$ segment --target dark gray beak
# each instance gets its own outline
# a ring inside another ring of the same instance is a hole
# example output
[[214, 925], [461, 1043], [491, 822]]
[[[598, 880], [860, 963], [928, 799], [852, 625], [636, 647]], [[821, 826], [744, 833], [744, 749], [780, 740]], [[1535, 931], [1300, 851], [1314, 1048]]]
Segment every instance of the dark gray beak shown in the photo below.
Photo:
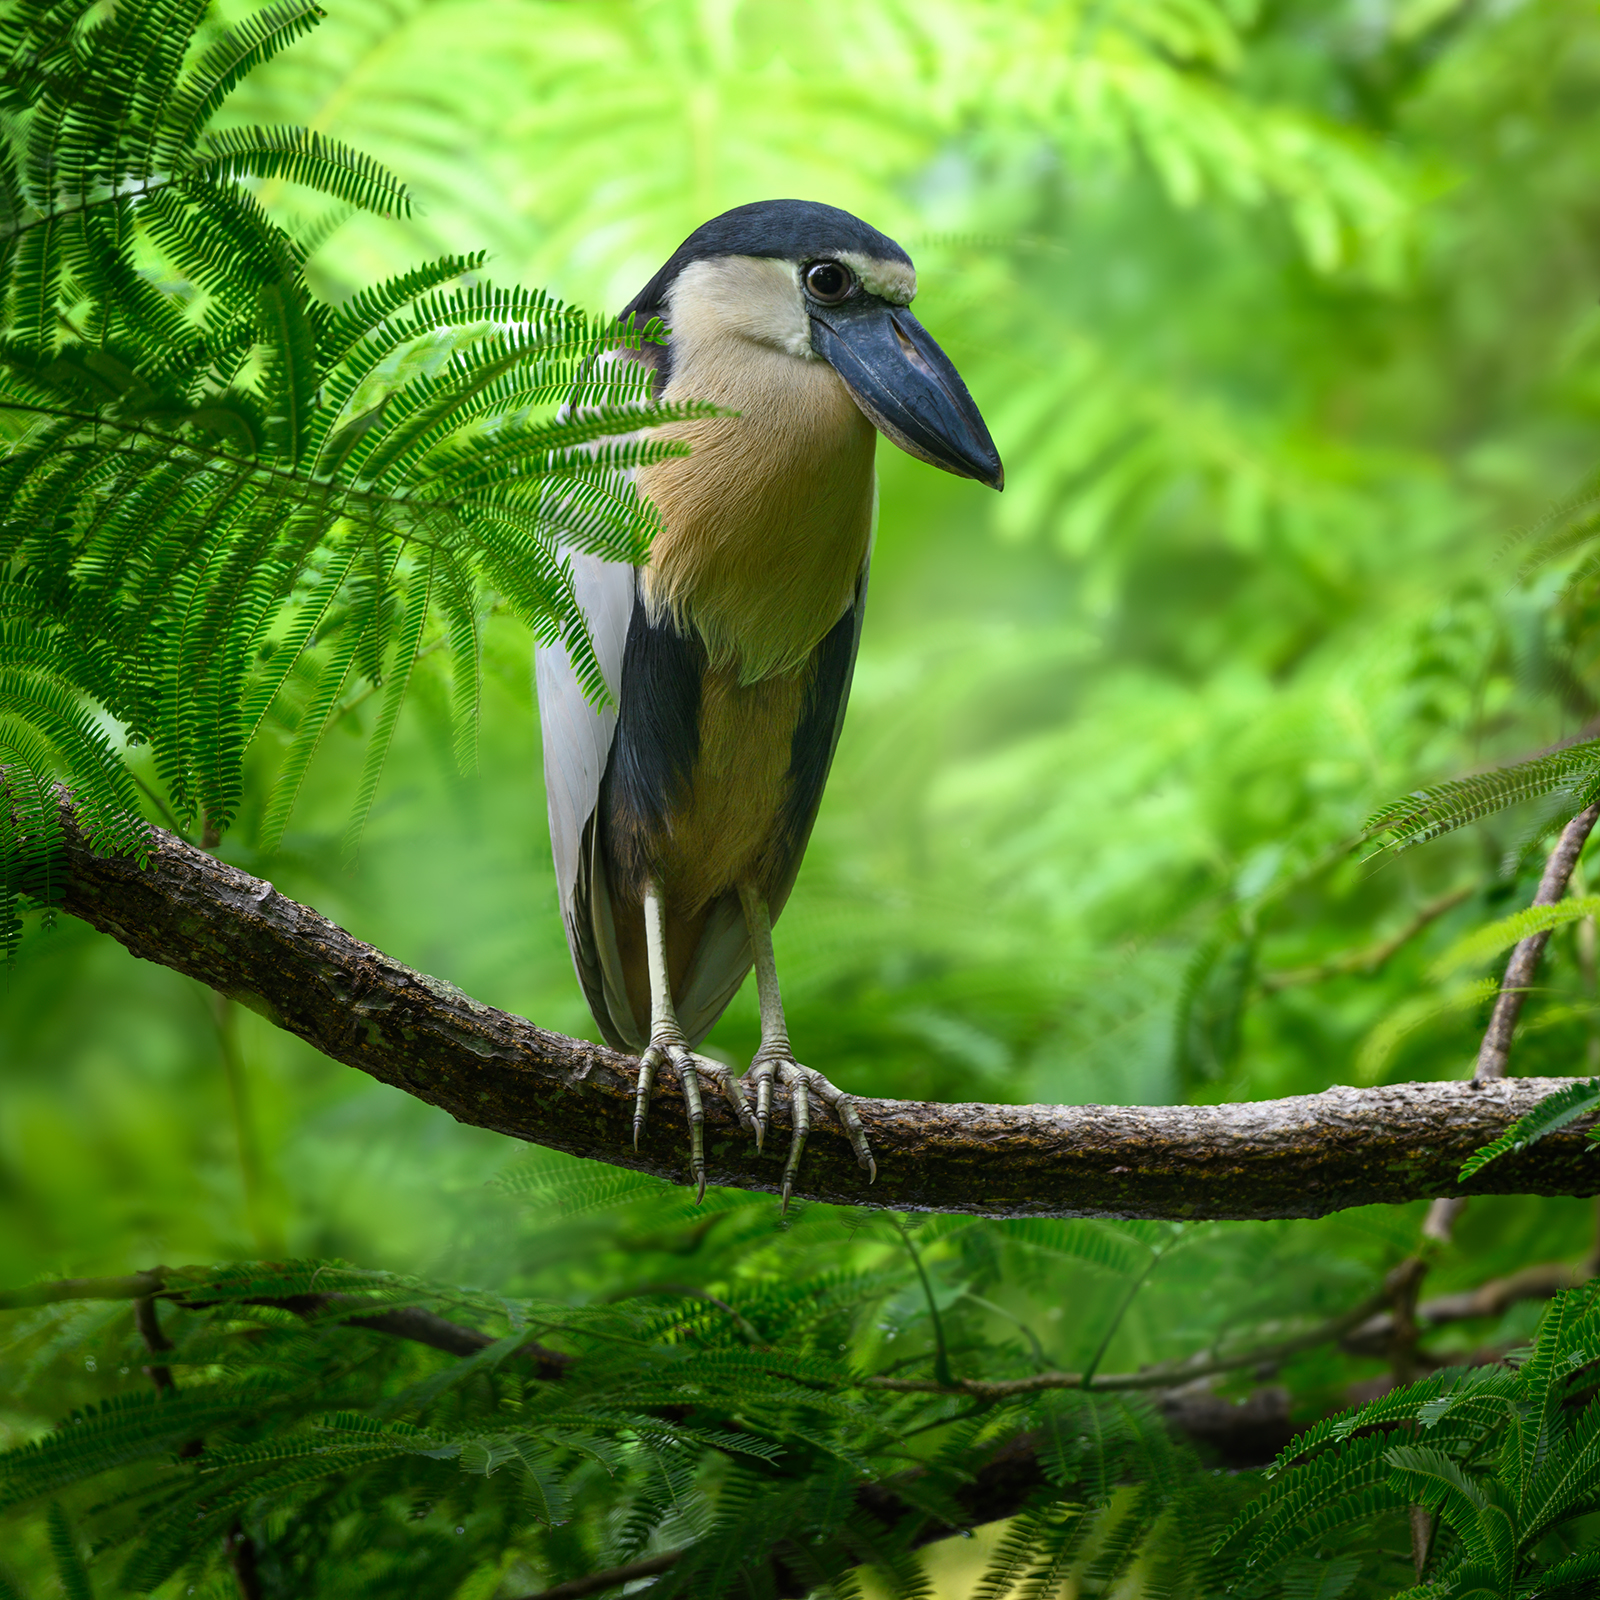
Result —
[[861, 296], [833, 307], [810, 307], [813, 349], [837, 371], [866, 416], [892, 441], [912, 455], [959, 476], [973, 478], [997, 490], [1003, 489], [1004, 469], [984, 421], [955, 367], [908, 309]]

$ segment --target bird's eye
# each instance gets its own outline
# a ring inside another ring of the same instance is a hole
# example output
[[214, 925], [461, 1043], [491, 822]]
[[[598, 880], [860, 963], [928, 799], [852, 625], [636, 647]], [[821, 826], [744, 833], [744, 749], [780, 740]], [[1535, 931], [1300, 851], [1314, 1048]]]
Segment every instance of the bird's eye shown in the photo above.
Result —
[[804, 274], [805, 289], [812, 298], [827, 304], [835, 304], [846, 298], [855, 286], [855, 280], [851, 272], [837, 261], [819, 261], [806, 268]]

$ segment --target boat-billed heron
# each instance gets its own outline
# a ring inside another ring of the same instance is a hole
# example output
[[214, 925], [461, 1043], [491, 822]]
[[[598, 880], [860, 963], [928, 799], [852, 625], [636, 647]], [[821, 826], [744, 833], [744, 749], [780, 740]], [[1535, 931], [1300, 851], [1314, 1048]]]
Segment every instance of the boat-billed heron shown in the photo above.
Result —
[[[636, 1146], [659, 1066], [674, 1067], [689, 1111], [693, 1178], [704, 1192], [702, 1081], [725, 1095], [760, 1148], [769, 1126], [774, 1079], [791, 1089], [794, 1129], [781, 1184], [785, 1205], [806, 1139], [813, 1096], [833, 1109], [868, 1173], [876, 1167], [849, 1095], [797, 1059], [786, 1031], [771, 932], [795, 881], [839, 737], [862, 624], [876, 509], [875, 443], [879, 432], [922, 461], [1000, 489], [1003, 468], [981, 416], [952, 364], [907, 308], [917, 287], [912, 261], [897, 243], [847, 212], [820, 203], [782, 200], [740, 206], [696, 229], [625, 310], [639, 326], [659, 315], [669, 334], [626, 358], [653, 363], [656, 398], [708, 400], [729, 413], [663, 429], [692, 448], [637, 473], [661, 520], [643, 569], [568, 552], [575, 589], [615, 706], [590, 706], [561, 645], [538, 651], [537, 674], [551, 833], [565, 928], [580, 983], [605, 1039], [640, 1056], [634, 1128]], [[762, 1042], [744, 1079], [693, 1052], [755, 966]]]

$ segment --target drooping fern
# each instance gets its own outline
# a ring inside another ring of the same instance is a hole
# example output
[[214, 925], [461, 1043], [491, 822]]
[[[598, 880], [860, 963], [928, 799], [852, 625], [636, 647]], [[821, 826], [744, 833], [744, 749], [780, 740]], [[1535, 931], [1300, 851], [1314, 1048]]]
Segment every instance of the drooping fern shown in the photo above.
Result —
[[476, 620], [496, 595], [546, 642], [564, 642], [590, 695], [607, 694], [571, 590], [563, 549], [640, 561], [654, 526], [627, 470], [685, 448], [639, 432], [707, 409], [652, 405], [642, 365], [596, 358], [658, 334], [599, 324], [535, 291], [497, 289], [477, 278], [482, 257], [447, 257], [329, 306], [307, 284], [304, 245], [266, 217], [250, 186], [269, 177], [304, 185], [345, 206], [401, 215], [409, 204], [402, 184], [367, 157], [304, 129], [207, 127], [243, 74], [314, 26], [321, 14], [309, 0], [282, 0], [205, 42], [205, 0], [145, 0], [115, 7], [13, 0], [0, 15], [0, 574], [0, 756], [10, 803], [0, 806], [0, 944], [15, 945], [19, 892], [50, 898], [57, 835], [51, 779], [63, 776], [98, 849], [139, 852], [144, 833], [123, 747], [148, 745], [171, 819], [214, 842], [237, 816], [245, 752], [275, 705], [294, 730], [266, 809], [263, 845], [275, 843], [326, 728], [356, 685], [383, 690], [350, 828], [353, 847], [371, 805], [413, 663], [435, 634], [449, 651], [461, 755], [471, 758], [478, 669]]
[[1278, 1460], [1271, 1486], [1245, 1509], [1218, 1543], [1230, 1558], [1234, 1585], [1253, 1588], [1296, 1559], [1323, 1559], [1339, 1551], [1352, 1526], [1397, 1519], [1411, 1506], [1422, 1506], [1440, 1520], [1427, 1572], [1434, 1593], [1470, 1594], [1500, 1600], [1540, 1594], [1583, 1593], [1596, 1567], [1591, 1553], [1552, 1558], [1550, 1535], [1600, 1507], [1600, 1401], [1593, 1396], [1595, 1363], [1600, 1359], [1600, 1297], [1592, 1285], [1555, 1296], [1540, 1322], [1532, 1347], [1516, 1367], [1449, 1368], [1319, 1424], [1300, 1435]]
[[1569, 814], [1582, 809], [1600, 795], [1600, 740], [1577, 743], [1526, 762], [1420, 789], [1383, 807], [1367, 819], [1362, 832], [1369, 838], [1380, 840], [1381, 850], [1399, 851], [1427, 841], [1523, 801], [1561, 793], [1566, 798], [1564, 808]]

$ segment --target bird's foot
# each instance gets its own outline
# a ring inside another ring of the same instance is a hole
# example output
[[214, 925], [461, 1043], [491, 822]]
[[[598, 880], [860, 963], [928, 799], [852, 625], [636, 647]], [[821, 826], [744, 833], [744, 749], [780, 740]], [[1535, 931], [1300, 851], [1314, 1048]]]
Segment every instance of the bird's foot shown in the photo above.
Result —
[[876, 1180], [876, 1163], [850, 1095], [836, 1087], [822, 1073], [799, 1064], [789, 1053], [758, 1053], [745, 1077], [755, 1089], [756, 1109], [753, 1129], [759, 1151], [763, 1147], [771, 1116], [772, 1085], [775, 1080], [791, 1090], [793, 1117], [791, 1141], [782, 1177], [782, 1207], [786, 1212], [794, 1179], [810, 1128], [810, 1104], [813, 1094], [833, 1110], [850, 1141], [860, 1167], [869, 1173], [869, 1183]]
[[707, 1181], [704, 1154], [704, 1112], [701, 1094], [702, 1081], [720, 1089], [736, 1112], [744, 1129], [759, 1139], [759, 1132], [743, 1095], [738, 1077], [727, 1066], [692, 1053], [679, 1037], [655, 1037], [640, 1057], [633, 1128], [635, 1150], [647, 1119], [650, 1095], [659, 1066], [668, 1062], [678, 1074], [690, 1126], [691, 1168], [697, 1187], [697, 1204], [702, 1201]]

